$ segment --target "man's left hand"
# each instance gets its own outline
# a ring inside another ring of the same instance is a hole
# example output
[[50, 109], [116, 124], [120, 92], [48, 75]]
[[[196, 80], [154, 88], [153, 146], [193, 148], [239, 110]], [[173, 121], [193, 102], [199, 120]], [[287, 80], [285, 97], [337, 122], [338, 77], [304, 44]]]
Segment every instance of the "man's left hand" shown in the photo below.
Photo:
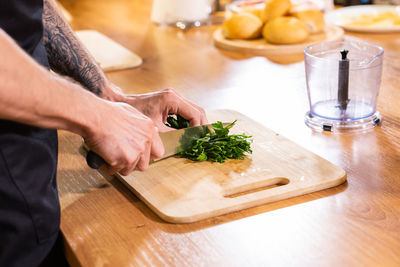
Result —
[[164, 132], [173, 130], [165, 125], [168, 114], [177, 114], [188, 120], [189, 120], [190, 126], [196, 126], [206, 124], [208, 123], [204, 109], [193, 103], [182, 96], [173, 89], [168, 88], [168, 89], [161, 90], [156, 92], [138, 95], [126, 95], [122, 101], [131, 105], [148, 117], [152, 119], [155, 124], [158, 128], [160, 132]]

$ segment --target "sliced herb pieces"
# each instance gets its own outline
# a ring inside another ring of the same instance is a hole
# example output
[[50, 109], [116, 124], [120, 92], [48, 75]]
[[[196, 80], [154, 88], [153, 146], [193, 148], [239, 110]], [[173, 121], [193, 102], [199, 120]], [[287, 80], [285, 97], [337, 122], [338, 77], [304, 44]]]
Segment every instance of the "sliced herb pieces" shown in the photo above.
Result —
[[224, 127], [222, 122], [219, 121], [212, 124], [214, 131], [210, 131], [203, 137], [195, 139], [184, 151], [180, 153], [180, 156], [196, 161], [206, 161], [206, 160], [223, 163], [228, 159], [244, 159], [246, 153], [253, 153], [250, 146], [252, 141], [250, 136], [243, 134], [235, 134], [229, 135], [229, 130], [233, 127], [236, 121]]

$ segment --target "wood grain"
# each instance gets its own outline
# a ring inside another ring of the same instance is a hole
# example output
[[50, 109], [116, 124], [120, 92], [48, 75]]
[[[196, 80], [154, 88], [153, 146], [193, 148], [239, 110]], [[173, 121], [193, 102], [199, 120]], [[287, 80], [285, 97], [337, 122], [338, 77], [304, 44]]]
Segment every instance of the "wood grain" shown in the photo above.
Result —
[[398, 266], [400, 261], [400, 89], [400, 69], [399, 34], [347, 34], [345, 38], [359, 38], [381, 45], [385, 51], [382, 84], [378, 101], [378, 109], [383, 117], [382, 125], [366, 132], [337, 134], [315, 132], [305, 126], [303, 119], [308, 107], [303, 63], [279, 64], [263, 57], [255, 57], [240, 53], [221, 50], [214, 46], [212, 35], [219, 25], [204, 26], [183, 32], [172, 28], [157, 27], [150, 22], [151, 1], [139, 0], [61, 0], [62, 5], [73, 15], [72, 26], [76, 29], [97, 29], [145, 59], [141, 67], [107, 74], [112, 81], [129, 93], [144, 93], [172, 86], [185, 96], [207, 109], [235, 109], [344, 169], [348, 175], [346, 183], [337, 187], [189, 224], [172, 224], [163, 222], [150, 209], [115, 178], [105, 178], [87, 167], [83, 157], [76, 152], [82, 141], [80, 137], [61, 131], [58, 180], [62, 207], [62, 231], [70, 251], [69, 258], [75, 266], [300, 266]]
[[244, 209], [325, 189], [341, 184], [346, 181], [346, 172], [338, 167], [252, 120], [244, 115], [232, 110], [215, 110], [207, 113], [208, 119], [213, 122], [220, 121], [237, 122], [230, 132], [234, 134], [244, 134], [252, 136], [252, 154], [246, 156], [245, 160], [228, 160], [222, 164], [208, 161], [202, 162], [195, 162], [179, 157], [172, 157], [152, 163], [146, 172], [134, 172], [127, 176], [116, 175], [125, 184], [158, 215], [165, 221], [175, 223], [189, 223]]

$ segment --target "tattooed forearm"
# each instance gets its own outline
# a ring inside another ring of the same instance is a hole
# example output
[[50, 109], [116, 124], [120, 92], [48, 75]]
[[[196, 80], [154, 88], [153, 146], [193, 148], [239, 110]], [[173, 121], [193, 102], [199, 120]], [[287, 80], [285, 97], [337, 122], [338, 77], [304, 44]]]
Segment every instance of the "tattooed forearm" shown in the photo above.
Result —
[[106, 79], [104, 74], [92, 57], [82, 45], [75, 35], [70, 27], [58, 13], [57, 9], [54, 4], [53, 0], [44, 0], [43, 20], [44, 34], [44, 41], [50, 66], [53, 70], [63, 75], [66, 75], [71, 77], [80, 83], [85, 87], [97, 95], [101, 95], [106, 83]]

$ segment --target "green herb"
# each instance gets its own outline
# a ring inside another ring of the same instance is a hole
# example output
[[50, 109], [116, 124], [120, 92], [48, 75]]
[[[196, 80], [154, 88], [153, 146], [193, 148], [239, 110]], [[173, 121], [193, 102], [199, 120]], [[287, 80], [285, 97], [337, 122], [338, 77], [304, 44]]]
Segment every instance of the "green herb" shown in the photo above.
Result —
[[189, 121], [179, 115], [173, 114], [169, 114], [167, 117], [167, 122], [164, 124], [167, 125], [169, 127], [177, 129], [188, 128], [189, 126]]
[[247, 136], [244, 134], [236, 135], [238, 134], [229, 135], [229, 130], [233, 127], [236, 121], [224, 127], [221, 121], [212, 124], [214, 131], [210, 131], [203, 137], [195, 139], [184, 151], [180, 153], [181, 156], [195, 161], [204, 161], [208, 160], [223, 163], [227, 159], [244, 159], [246, 153], [253, 153], [250, 146], [251, 142], [251, 136]]

